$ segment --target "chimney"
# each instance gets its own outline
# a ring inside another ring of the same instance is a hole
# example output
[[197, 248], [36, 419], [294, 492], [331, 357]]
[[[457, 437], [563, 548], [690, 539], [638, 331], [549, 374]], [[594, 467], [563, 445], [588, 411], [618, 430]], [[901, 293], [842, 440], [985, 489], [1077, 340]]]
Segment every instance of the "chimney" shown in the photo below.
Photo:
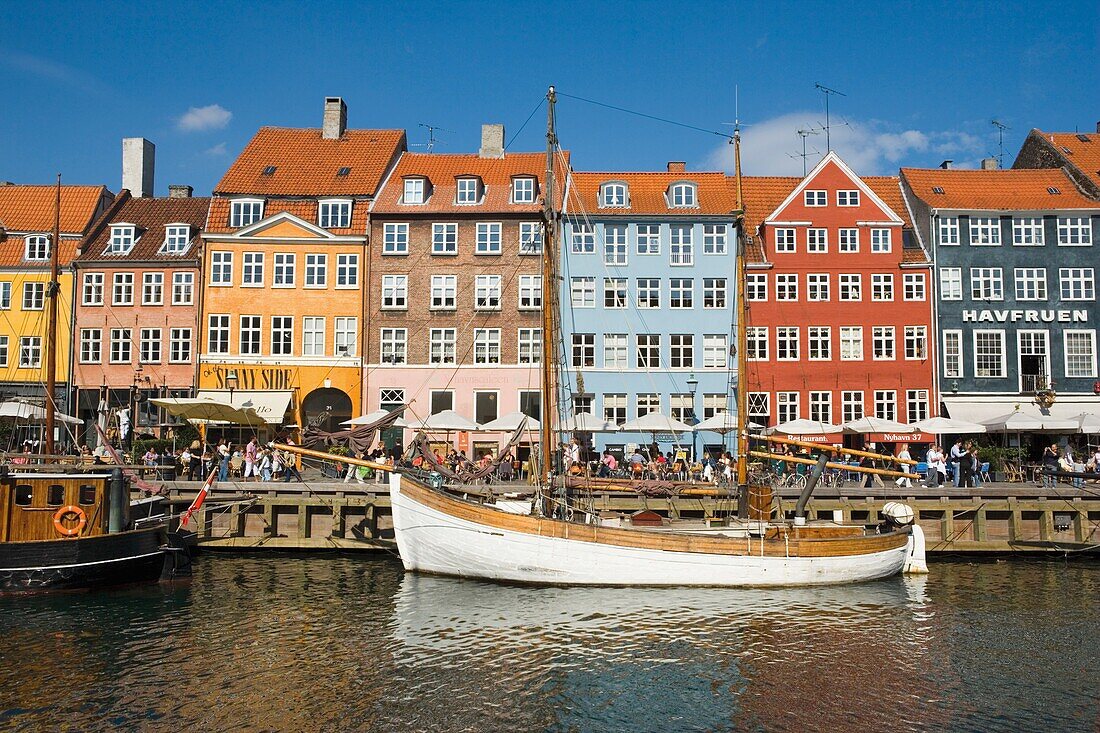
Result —
[[997, 170], [999, 166], [997, 158], [993, 157], [981, 159], [981, 170]]
[[1096, 124], [1096, 132], [1099, 133], [1100, 133], [1100, 122], [1099, 120]]
[[340, 139], [347, 130], [347, 107], [341, 97], [325, 97], [322, 133], [323, 139]]
[[153, 196], [154, 188], [155, 146], [150, 140], [139, 138], [124, 138], [122, 146], [123, 151], [122, 162], [122, 188], [129, 190], [132, 196], [144, 198]]
[[504, 142], [505, 130], [503, 124], [482, 124], [481, 145], [479, 152], [479, 157], [484, 158], [504, 158]]
[[682, 161], [671, 161], [667, 163], [667, 171], [671, 173], [672, 172], [685, 172], [686, 168], [686, 163]]
[[168, 185], [169, 198], [191, 198], [193, 193], [193, 187], [189, 185], [176, 184]]
[[944, 170], [948, 170], [952, 169], [953, 165], [953, 160], [949, 159], [942, 161], [939, 167]]

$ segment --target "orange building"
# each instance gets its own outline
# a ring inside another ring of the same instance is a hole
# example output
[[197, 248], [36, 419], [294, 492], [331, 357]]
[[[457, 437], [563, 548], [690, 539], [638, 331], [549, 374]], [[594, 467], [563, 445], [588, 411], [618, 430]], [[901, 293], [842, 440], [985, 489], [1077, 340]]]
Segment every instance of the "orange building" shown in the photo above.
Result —
[[271, 425], [313, 423], [327, 430], [360, 412], [363, 372], [362, 323], [366, 277], [369, 205], [381, 183], [407, 145], [403, 130], [347, 130], [345, 103], [339, 98], [326, 98], [322, 129], [261, 128], [215, 188], [204, 236], [202, 306], [198, 374], [198, 394], [257, 410]]
[[[14, 397], [27, 398], [41, 403], [45, 398], [46, 291], [50, 277], [50, 259], [55, 221], [56, 186], [0, 184], [0, 397], [7, 399]], [[71, 263], [81, 239], [92, 224], [115, 198], [104, 186], [61, 186], [60, 225], [58, 327], [55, 404], [64, 412], [70, 408], [69, 400], [71, 337], [73, 292]]]

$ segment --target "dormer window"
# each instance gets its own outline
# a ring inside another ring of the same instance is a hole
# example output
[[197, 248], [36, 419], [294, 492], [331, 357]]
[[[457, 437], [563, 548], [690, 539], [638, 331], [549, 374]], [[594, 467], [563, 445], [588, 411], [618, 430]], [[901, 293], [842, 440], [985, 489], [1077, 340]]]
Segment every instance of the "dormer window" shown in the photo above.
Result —
[[535, 202], [536, 188], [536, 179], [532, 177], [518, 177], [513, 179], [512, 186], [512, 193], [513, 203], [518, 204], [531, 204]]
[[402, 202], [405, 204], [421, 204], [425, 203], [427, 186], [425, 178], [420, 177], [404, 178], [404, 190]]
[[479, 178], [475, 177], [464, 177], [456, 179], [456, 203], [469, 205], [479, 203], [481, 196], [481, 182]]
[[319, 202], [318, 215], [318, 223], [320, 227], [328, 229], [350, 227], [351, 223], [352, 202], [348, 200], [324, 200]]
[[238, 199], [231, 202], [230, 226], [235, 228], [246, 227], [260, 220], [263, 214], [264, 200], [248, 199]]
[[673, 184], [669, 190], [669, 198], [670, 206], [676, 208], [688, 208], [697, 206], [696, 192], [696, 188], [695, 184], [685, 182]]
[[856, 207], [860, 205], [860, 192], [857, 190], [837, 190], [837, 205], [841, 207]]
[[604, 183], [601, 188], [600, 203], [600, 208], [625, 208], [629, 207], [628, 194], [628, 189], [625, 183], [618, 182]]
[[132, 249], [135, 239], [135, 226], [128, 224], [111, 225], [111, 234], [107, 252], [110, 254], [126, 254]]
[[28, 261], [41, 261], [50, 259], [50, 254], [49, 237], [42, 235], [32, 235], [25, 238], [25, 259]]
[[161, 251], [167, 254], [181, 254], [186, 250], [191, 240], [191, 229], [190, 225], [184, 224], [170, 224], [166, 226], [166, 236], [164, 244]]

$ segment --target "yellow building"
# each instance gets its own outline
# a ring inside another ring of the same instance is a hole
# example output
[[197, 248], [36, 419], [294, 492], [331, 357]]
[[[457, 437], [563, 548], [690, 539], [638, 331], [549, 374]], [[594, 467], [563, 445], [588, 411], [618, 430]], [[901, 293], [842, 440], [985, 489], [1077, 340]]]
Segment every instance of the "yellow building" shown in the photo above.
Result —
[[402, 130], [346, 130], [346, 108], [340, 98], [327, 98], [322, 129], [261, 128], [215, 188], [204, 237], [198, 395], [254, 409], [272, 425], [315, 425], [328, 430], [362, 411], [364, 293], [366, 285], [368, 209], [375, 192], [406, 144]]
[[[47, 300], [57, 187], [49, 186], [0, 184], [0, 399], [17, 397], [42, 404], [45, 398], [46, 368]], [[55, 405], [67, 413], [69, 406], [74, 289], [71, 264], [81, 240], [93, 223], [109, 206], [114, 197], [104, 186], [62, 186], [60, 213], [59, 283]]]

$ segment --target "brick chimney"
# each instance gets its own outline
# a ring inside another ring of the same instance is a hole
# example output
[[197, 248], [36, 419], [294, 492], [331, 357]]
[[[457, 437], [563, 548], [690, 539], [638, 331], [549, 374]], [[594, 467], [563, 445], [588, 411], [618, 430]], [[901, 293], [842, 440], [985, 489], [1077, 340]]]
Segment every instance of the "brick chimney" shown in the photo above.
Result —
[[481, 141], [481, 146], [479, 150], [479, 157], [484, 158], [504, 158], [504, 145], [505, 129], [503, 124], [482, 124]]
[[347, 130], [347, 107], [341, 97], [326, 97], [324, 107], [322, 134], [323, 139], [340, 139]]
[[686, 168], [686, 163], [682, 161], [671, 161], [667, 163], [667, 172], [685, 172]]
[[122, 188], [129, 190], [133, 197], [152, 197], [154, 192], [155, 146], [151, 141], [138, 137], [136, 138], [124, 138], [122, 142]]
[[997, 158], [989, 157], [981, 160], [981, 170], [997, 170], [999, 166]]
[[947, 160], [942, 161], [938, 168], [946, 170], [952, 169], [953, 165], [953, 160], [949, 159], [945, 159]]
[[189, 185], [177, 184], [168, 185], [169, 198], [191, 198], [193, 193], [193, 187]]

